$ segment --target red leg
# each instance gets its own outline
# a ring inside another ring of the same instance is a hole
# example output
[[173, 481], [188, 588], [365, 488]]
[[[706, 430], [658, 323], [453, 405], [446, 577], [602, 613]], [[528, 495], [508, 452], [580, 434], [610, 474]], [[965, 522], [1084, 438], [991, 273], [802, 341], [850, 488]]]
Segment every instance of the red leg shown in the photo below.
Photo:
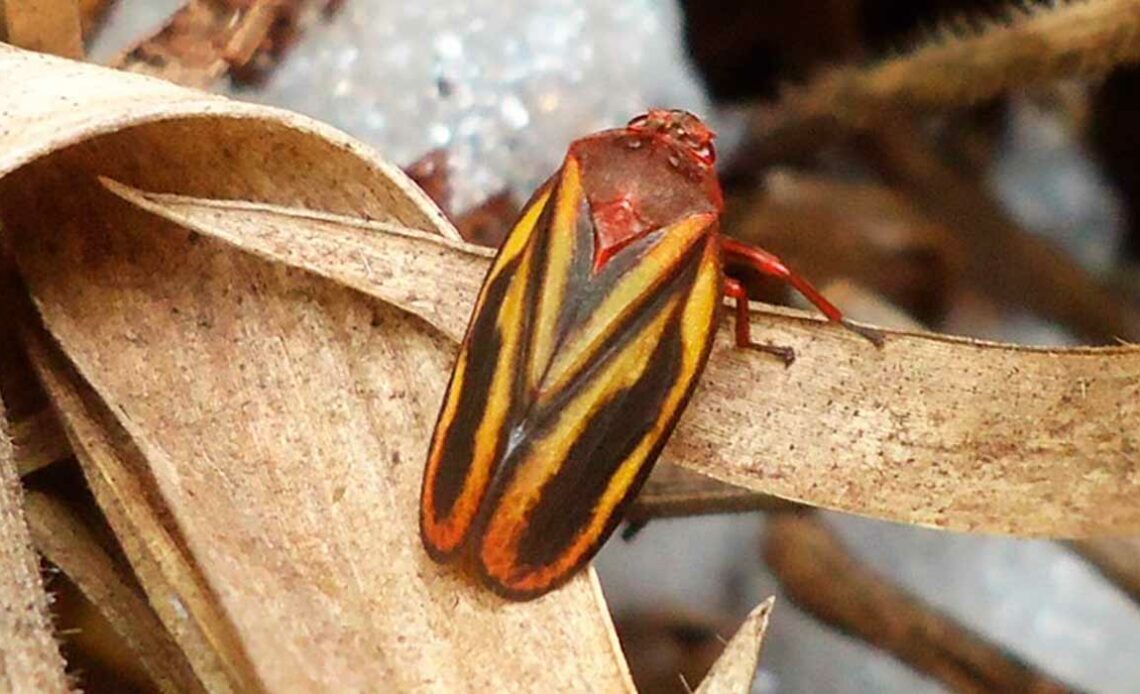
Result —
[[794, 348], [754, 342], [751, 338], [748, 305], [748, 297], [746, 291], [738, 280], [726, 277], [724, 291], [725, 295], [733, 299], [735, 304], [735, 335], [737, 347], [754, 349], [776, 355], [784, 361], [785, 365], [790, 365], [795, 359]]
[[722, 248], [728, 257], [749, 266], [762, 273], [785, 281], [798, 291], [830, 320], [839, 324], [867, 339], [880, 348], [884, 341], [883, 335], [876, 330], [852, 324], [844, 318], [842, 312], [832, 304], [812, 285], [803, 277], [791, 270], [776, 256], [763, 250], [726, 237], [721, 237]]

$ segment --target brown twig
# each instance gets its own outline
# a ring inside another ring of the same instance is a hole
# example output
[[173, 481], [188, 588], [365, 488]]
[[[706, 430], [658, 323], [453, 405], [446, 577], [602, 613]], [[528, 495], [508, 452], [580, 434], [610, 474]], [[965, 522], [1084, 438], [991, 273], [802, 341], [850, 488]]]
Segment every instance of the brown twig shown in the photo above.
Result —
[[824, 623], [882, 649], [904, 663], [931, 676], [957, 692], [1015, 691], [1040, 693], [1070, 691], [1065, 686], [1007, 652], [895, 586], [854, 558], [819, 517], [806, 514], [780, 514], [769, 517], [765, 558], [790, 600]]
[[1100, 572], [1136, 602], [1140, 605], [1140, 538], [1105, 538], [1068, 542], [1068, 546], [1097, 568]]
[[779, 107], [757, 119], [756, 132], [761, 141], [777, 145], [797, 133], [866, 130], [884, 122], [898, 111], [931, 111], [979, 103], [1015, 88], [1039, 85], [1067, 77], [1103, 75], [1117, 65], [1140, 60], [1140, 0], [1095, 0], [1088, 2], [1059, 3], [1052, 7], [1037, 6], [1009, 24], [992, 23], [977, 35], [962, 37], [948, 32], [910, 54], [863, 67], [844, 67], [824, 74], [801, 89], [789, 89]]
[[[874, 290], [902, 308], [930, 322], [945, 314], [962, 275], [965, 257], [964, 244], [951, 227], [935, 219], [898, 191], [878, 183], [855, 183], [781, 169], [766, 174], [760, 184], [748, 190], [730, 194], [724, 228], [730, 234], [776, 253], [789, 265], [818, 285], [839, 277], [848, 278]], [[762, 300], [779, 298], [758, 293], [753, 296]], [[863, 317], [857, 319], [876, 324], [875, 318]]]

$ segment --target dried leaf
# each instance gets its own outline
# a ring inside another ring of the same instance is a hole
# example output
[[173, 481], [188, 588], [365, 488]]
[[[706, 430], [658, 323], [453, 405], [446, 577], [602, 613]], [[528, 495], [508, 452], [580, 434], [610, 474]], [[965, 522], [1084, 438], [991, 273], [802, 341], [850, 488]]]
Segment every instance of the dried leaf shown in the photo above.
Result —
[[[789, 369], [767, 356], [734, 348], [729, 326], [723, 326], [703, 381], [665, 452], [665, 459], [733, 485], [818, 506], [935, 527], [1036, 536], [1083, 536], [1140, 531], [1140, 473], [1136, 465], [1140, 411], [1140, 347], [1053, 349], [1012, 346], [916, 332], [891, 333], [883, 350], [801, 312], [770, 307], [754, 312], [753, 329], [759, 340], [795, 347], [799, 358]], [[383, 225], [367, 225], [374, 233], [362, 233], [362, 223], [297, 210], [142, 193], [109, 184], [132, 203], [195, 231], [361, 290], [423, 318], [452, 339], [460, 338], [485, 263], [486, 251]]]
[[47, 409], [14, 422], [12, 426], [12, 441], [16, 469], [21, 476], [25, 475], [71, 455], [71, 450], [64, 433], [55, 414]]
[[752, 611], [727, 645], [725, 650], [697, 690], [697, 694], [725, 694], [750, 691], [759, 660], [761, 647], [775, 598], [769, 598]]
[[0, 404], [0, 691], [25, 692], [65, 692], [69, 690], [64, 671], [64, 662], [52, 636], [47, 606], [48, 602], [39, 574], [39, 562], [32, 549], [21, 505], [22, 493], [16, 472], [2, 404]]
[[129, 570], [122, 567], [101, 547], [99, 539], [76, 513], [59, 500], [40, 492], [29, 492], [25, 500], [25, 509], [33, 542], [40, 553], [72, 580], [132, 649], [154, 681], [165, 692], [196, 692], [205, 691], [176, 645], [146, 601], [138, 592]]
[[34, 366], [63, 421], [66, 432], [91, 489], [161, 622], [185, 655], [197, 678], [211, 691], [224, 692], [256, 689], [256, 678], [233, 630], [214, 602], [205, 579], [193, 563], [165, 509], [153, 499], [147, 475], [147, 462], [112, 416], [46, 341], [46, 337], [29, 328], [23, 336]]
[[[431, 563], [420, 547], [416, 523], [421, 461], [455, 346], [419, 318], [341, 286], [198, 237], [118, 199], [98, 185], [97, 175], [183, 193], [313, 208], [455, 236], [438, 213], [400, 174], [336, 132], [299, 117], [186, 92], [151, 80], [0, 49], [0, 203], [4, 228], [51, 340], [29, 327], [29, 347], [89, 481], [150, 599], [208, 688], [325, 689], [368, 689], [380, 682], [395, 690], [499, 690], [503, 689], [630, 690], [630, 684], [592, 571], [583, 573], [562, 590], [529, 604], [506, 604], [456, 570]], [[215, 669], [203, 668], [202, 649], [215, 653]]]
[[83, 58], [84, 52], [81, 29], [80, 10], [77, 0], [0, 0], [0, 40], [26, 49], [50, 53], [71, 58]]

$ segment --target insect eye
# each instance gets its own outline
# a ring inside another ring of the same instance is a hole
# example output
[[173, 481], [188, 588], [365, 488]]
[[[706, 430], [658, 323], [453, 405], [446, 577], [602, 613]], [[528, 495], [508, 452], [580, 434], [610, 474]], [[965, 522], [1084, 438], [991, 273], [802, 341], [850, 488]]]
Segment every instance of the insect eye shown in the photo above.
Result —
[[707, 142], [698, 148], [694, 148], [697, 155], [699, 157], [704, 161], [710, 163], [714, 162], [716, 157], [715, 148], [711, 142]]
[[627, 123], [627, 127], [636, 128], [641, 128], [648, 124], [649, 120], [648, 114], [643, 114], [632, 119]]

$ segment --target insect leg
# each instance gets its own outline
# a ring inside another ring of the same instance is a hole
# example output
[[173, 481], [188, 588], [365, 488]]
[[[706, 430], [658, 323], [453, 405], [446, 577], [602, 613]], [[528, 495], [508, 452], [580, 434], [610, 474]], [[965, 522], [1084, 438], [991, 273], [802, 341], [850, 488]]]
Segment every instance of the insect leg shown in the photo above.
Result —
[[726, 237], [721, 237], [722, 249], [728, 257], [749, 266], [762, 273], [785, 281], [798, 291], [830, 320], [839, 324], [868, 340], [879, 348], [884, 344], [884, 336], [879, 331], [856, 325], [846, 320], [841, 311], [830, 302], [806, 279], [789, 268], [776, 256], [763, 250]]
[[735, 334], [737, 347], [748, 348], [769, 353], [781, 358], [787, 366], [795, 360], [794, 348], [755, 342], [751, 339], [747, 292], [737, 279], [725, 277], [724, 293], [735, 301]]

